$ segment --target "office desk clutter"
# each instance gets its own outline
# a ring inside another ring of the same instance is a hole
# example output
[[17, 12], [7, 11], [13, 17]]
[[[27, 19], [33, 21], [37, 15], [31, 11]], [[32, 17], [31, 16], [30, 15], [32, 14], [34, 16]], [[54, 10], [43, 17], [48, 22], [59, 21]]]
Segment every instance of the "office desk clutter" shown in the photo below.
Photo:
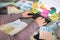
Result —
[[[41, 17], [47, 18], [48, 21], [50, 22], [53, 22], [53, 24], [52, 25], [46, 26], [47, 25], [40, 27], [40, 31], [44, 30], [43, 31], [51, 32], [55, 34], [56, 30], [58, 29], [58, 25], [57, 24], [55, 24], [60, 19], [59, 14], [56, 11], [58, 10], [55, 7], [50, 7], [50, 8], [49, 7], [47, 8], [47, 7], [45, 7], [44, 3], [41, 2], [38, 2], [38, 3], [37, 2], [33, 4], [32, 9], [34, 9], [34, 11], [32, 11], [34, 15], [35, 14], [36, 16], [34, 16], [36, 19], [38, 17], [41, 16]], [[37, 14], [39, 15], [37, 16]], [[36, 5], [33, 5], [36, 4]], [[48, 23], [47, 21], [46, 22]], [[38, 3], [40, 3], [38, 4]], [[35, 6], [37, 6], [35, 7]], [[41, 12], [39, 13], [39, 12]], [[38, 5], [37, 5], [38, 4]], [[40, 4], [40, 5], [39, 5]], [[33, 8], [34, 7], [34, 8]], [[38, 12], [37, 11], [38, 11]], [[49, 20], [48, 20], [49, 19]], [[40, 37], [41, 37], [41, 36]]]
[[[32, 18], [35, 19], [39, 17], [42, 17], [45, 18], [45, 19], [47, 23], [54, 22], [54, 23], [57, 22], [58, 20], [60, 20], [60, 16], [59, 16], [59, 13], [56, 12], [57, 10], [55, 7], [49, 7], [48, 6], [40, 1], [38, 1], [39, 2], [27, 1], [25, 0], [24, 2], [23, 0], [19, 1], [13, 4], [13, 6], [6, 6], [7, 7], [7, 10], [6, 13], [8, 13], [9, 16], [10, 14], [17, 14], [22, 12], [26, 10], [30, 10], [32, 12], [32, 14], [27, 14], [27, 15], [33, 15], [33, 17]], [[7, 25], [5, 24], [5, 25], [1, 25], [1, 27], [0, 30], [2, 30], [5, 33], [10, 35], [14, 35], [20, 31], [25, 28], [24, 26], [26, 26], [27, 24], [23, 22], [22, 23], [20, 19], [17, 20], [11, 23], [7, 24]], [[54, 26], [55, 26], [55, 23], [52, 28], [48, 27], [45, 25], [41, 27], [40, 30], [43, 30], [48, 32], [55, 31]], [[2, 27], [2, 26], [5, 26], [5, 27]], [[15, 33], [15, 31], [18, 31]], [[17, 7], [19, 7], [19, 9]], [[12, 27], [10, 28], [10, 26]], [[38, 40], [38, 38], [36, 38]], [[12, 4], [9, 4], [12, 5]], [[38, 34], [35, 34], [38, 35]], [[17, 26], [18, 25], [18, 27]], [[10, 30], [10, 29], [12, 29]], [[19, 30], [19, 29], [21, 29]], [[20, 25], [19, 24], [20, 24]], [[6, 26], [5, 25], [6, 25]], [[51, 25], [50, 25], [51, 26]], [[23, 27], [22, 26], [23, 26]], [[57, 27], [57, 26], [56, 26]], [[9, 28], [8, 27], [9, 27]], [[8, 29], [7, 29], [8, 28]], [[5, 29], [6, 29], [6, 30]], [[15, 29], [15, 30], [14, 30]], [[18, 30], [17, 29], [18, 29]], [[54, 29], [54, 30], [53, 29]], [[9, 31], [8, 30], [9, 30]], [[34, 37], [35, 37], [35, 36]]]
[[[37, 13], [39, 14], [45, 18], [48, 18], [50, 21], [56, 21], [59, 20], [60, 17], [59, 16], [58, 13], [56, 12], [57, 10], [55, 7], [49, 7], [45, 4], [40, 1], [37, 2], [33, 2], [33, 1], [23, 1], [21, 0], [21, 1], [17, 2], [13, 5], [19, 7], [20, 9], [17, 9], [17, 8], [12, 9], [13, 7], [10, 7], [8, 8], [8, 14], [11, 14], [11, 13], [19, 13], [19, 12], [23, 12], [24, 10], [31, 10], [32, 13], [34, 14], [37, 14]], [[10, 9], [10, 10], [9, 9]], [[39, 13], [38, 12], [39, 12]]]
[[[38, 14], [36, 13], [41, 12], [39, 14], [44, 17], [49, 19], [51, 21], [56, 21], [60, 19], [60, 18], [57, 12], [56, 13], [57, 9], [54, 7], [52, 7], [48, 8], [50, 7], [46, 8], [44, 3], [40, 2], [34, 2], [32, 5], [32, 11], [34, 14]], [[35, 6], [36, 6], [36, 7], [35, 8]]]
[[[10, 6], [7, 7], [7, 13], [10, 14], [14, 13], [16, 14], [24, 11], [24, 10], [31, 10], [33, 14], [37, 14], [38, 12], [41, 12], [39, 13], [42, 16], [46, 18], [48, 18], [51, 19], [51, 21], [56, 21], [59, 20], [59, 15], [58, 16], [57, 9], [55, 7], [50, 7], [45, 4], [43, 2], [39, 1], [38, 2], [28, 1], [25, 0], [24, 2], [23, 0], [19, 1], [13, 4], [12, 2], [11, 4], [8, 5], [13, 5], [12, 7]], [[16, 7], [19, 7], [19, 9], [16, 8]], [[17, 6], [15, 7], [15, 6]], [[6, 6], [5, 6], [6, 7]], [[13, 8], [14, 8], [14, 9]]]

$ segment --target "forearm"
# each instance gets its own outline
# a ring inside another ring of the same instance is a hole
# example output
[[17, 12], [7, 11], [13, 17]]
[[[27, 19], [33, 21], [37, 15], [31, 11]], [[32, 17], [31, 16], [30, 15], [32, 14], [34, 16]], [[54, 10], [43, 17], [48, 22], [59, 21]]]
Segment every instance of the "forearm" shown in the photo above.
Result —
[[20, 18], [22, 18], [22, 13], [18, 14], [14, 14], [8, 15], [0, 15], [0, 25], [3, 24], [11, 22], [16, 20]]
[[30, 38], [36, 30], [38, 28], [38, 24], [35, 22], [33, 22], [24, 29], [16, 35], [16, 39], [19, 40], [19, 39], [22, 40], [30, 40]]
[[11, 40], [9, 39], [14, 40], [12, 39], [19, 40], [30, 40], [30, 36], [33, 35], [33, 34], [36, 30], [38, 27], [38, 25], [34, 22], [29, 25], [24, 29], [17, 34], [13, 36], [9, 36], [0, 31], [0, 36], [1, 40], [3, 39], [6, 40]]

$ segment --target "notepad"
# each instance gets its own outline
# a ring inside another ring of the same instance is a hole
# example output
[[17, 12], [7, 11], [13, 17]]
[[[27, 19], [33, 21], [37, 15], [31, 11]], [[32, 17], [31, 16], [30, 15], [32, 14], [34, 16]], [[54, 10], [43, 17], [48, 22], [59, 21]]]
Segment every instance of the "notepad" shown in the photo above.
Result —
[[7, 24], [1, 25], [0, 26], [0, 30], [6, 34], [7, 34], [12, 36], [24, 29], [27, 25], [25, 22], [23, 22], [19, 19], [15, 21]]

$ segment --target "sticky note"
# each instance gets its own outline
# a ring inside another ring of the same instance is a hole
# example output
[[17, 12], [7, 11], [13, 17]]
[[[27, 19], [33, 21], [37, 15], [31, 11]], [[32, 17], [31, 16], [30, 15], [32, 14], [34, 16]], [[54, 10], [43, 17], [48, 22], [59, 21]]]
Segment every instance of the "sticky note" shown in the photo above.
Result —
[[56, 12], [56, 8], [53, 8], [52, 6], [50, 13], [50, 14], [54, 14], [52, 13]]
[[53, 14], [49, 17], [52, 21], [57, 21], [59, 19], [59, 15], [57, 13], [55, 13]]
[[41, 11], [41, 15], [46, 18], [47, 18], [50, 11], [46, 9], [44, 9], [42, 13]]
[[40, 7], [42, 9], [44, 9], [44, 3], [42, 3]]
[[39, 12], [38, 10], [34, 9], [30, 10], [35, 14]]
[[38, 3], [36, 2], [32, 4], [32, 8], [34, 9], [38, 8]]

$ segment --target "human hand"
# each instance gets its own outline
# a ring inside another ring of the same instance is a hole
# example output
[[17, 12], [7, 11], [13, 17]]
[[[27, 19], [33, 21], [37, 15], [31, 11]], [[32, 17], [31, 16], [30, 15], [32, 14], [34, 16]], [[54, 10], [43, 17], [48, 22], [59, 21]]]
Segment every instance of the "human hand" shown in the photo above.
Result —
[[27, 14], [32, 14], [32, 12], [28, 10], [27, 10], [23, 12], [22, 15], [23, 18], [31, 18], [32, 16], [33, 15], [29, 15]]
[[47, 22], [45, 22], [45, 19], [41, 17], [37, 17], [39, 18], [35, 19], [35, 21], [39, 26], [40, 27], [47, 24]]

